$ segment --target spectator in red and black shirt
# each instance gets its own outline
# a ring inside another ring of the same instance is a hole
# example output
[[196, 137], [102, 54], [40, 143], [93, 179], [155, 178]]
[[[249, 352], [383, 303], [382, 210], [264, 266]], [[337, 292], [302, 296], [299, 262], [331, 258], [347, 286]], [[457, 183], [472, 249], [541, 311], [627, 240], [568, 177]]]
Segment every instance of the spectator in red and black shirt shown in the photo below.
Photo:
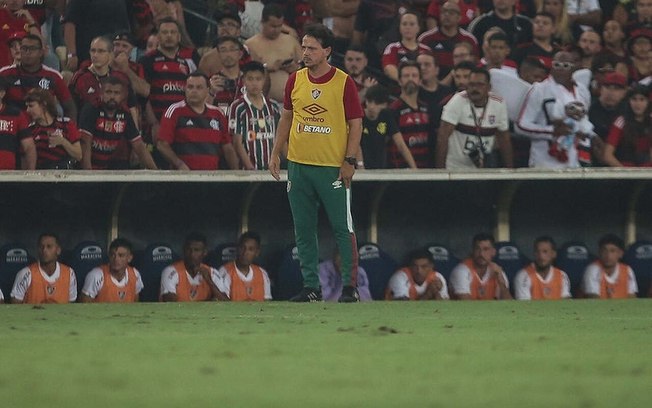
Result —
[[[403, 61], [399, 66], [399, 84], [401, 88], [399, 99], [393, 102], [389, 107], [393, 112], [403, 138], [411, 153], [418, 168], [431, 168], [434, 160], [433, 146], [429, 131], [431, 126], [427, 104], [418, 99], [418, 95], [421, 83], [421, 74], [419, 64], [414, 61]], [[392, 144], [388, 148], [388, 168], [406, 168], [407, 164], [396, 145]]]
[[208, 96], [209, 84], [208, 78], [204, 74], [197, 72], [189, 76], [185, 85], [185, 100], [181, 101], [170, 106], [161, 120], [161, 126], [157, 144], [157, 149], [172, 167], [179, 170], [219, 170], [220, 154], [224, 155], [231, 169], [237, 169], [239, 162], [233, 146], [226, 118], [219, 108], [205, 102]]
[[102, 79], [101, 94], [101, 102], [99, 106], [87, 104], [82, 108], [79, 120], [79, 127], [81, 135], [82, 157], [82, 169], [123, 169], [129, 167], [129, 162], [122, 159], [115, 154], [123, 140], [128, 141], [139, 158], [143, 166], [149, 169], [157, 169], [155, 164], [142, 139], [133, 119], [128, 111], [123, 108], [126, 84], [116, 76], [109, 76]]
[[159, 40], [159, 45], [156, 51], [148, 54], [140, 60], [145, 72], [145, 78], [150, 84], [150, 91], [146, 111], [147, 122], [152, 126], [152, 135], [155, 142], [158, 131], [159, 121], [169, 106], [184, 99], [184, 86], [188, 75], [196, 70], [199, 57], [196, 50], [192, 48], [180, 48], [181, 37], [179, 23], [171, 18], [164, 18], [159, 23], [157, 36]]
[[460, 27], [461, 16], [460, 11], [460, 6], [457, 2], [451, 1], [446, 1], [440, 8], [440, 22], [439, 26], [425, 32], [419, 36], [418, 41], [431, 49], [434, 54], [437, 64], [440, 68], [439, 79], [445, 78], [455, 65], [453, 58], [453, 52], [457, 43], [464, 42], [470, 44], [472, 48], [470, 52], [477, 56], [479, 52], [477, 39], [469, 32]]
[[554, 16], [547, 12], [542, 12], [537, 13], [533, 21], [533, 42], [519, 45], [512, 53], [512, 59], [520, 66], [524, 59], [528, 57], [533, 57], [539, 59], [544, 62], [546, 68], [550, 69], [552, 66], [552, 60], [555, 53], [559, 51], [559, 47], [553, 44], [553, 37], [555, 33], [555, 23]]
[[0, 170], [13, 170], [17, 168], [17, 160], [19, 144], [23, 151], [22, 168], [29, 170], [35, 169], [36, 159], [36, 149], [28, 127], [29, 120], [24, 112], [14, 107], [5, 105], [2, 101], [5, 95], [8, 85], [4, 79], [0, 78]]
[[41, 169], [72, 169], [76, 162], [81, 160], [82, 155], [79, 132], [74, 122], [67, 117], [58, 117], [56, 103], [52, 94], [43, 89], [36, 88], [31, 90], [26, 97], [27, 113], [32, 120], [29, 128], [35, 143], [37, 152], [37, 161], [36, 168]]
[[24, 109], [25, 97], [30, 90], [40, 88], [48, 91], [53, 94], [61, 105], [65, 116], [73, 118], [77, 118], [77, 109], [70, 93], [60, 73], [55, 70], [45, 66], [42, 63], [44, 53], [42, 40], [39, 36], [28, 34], [21, 42], [21, 64], [0, 69], [0, 77], [5, 78], [9, 85], [5, 100], [7, 104]]
[[85, 104], [90, 104], [96, 107], [101, 103], [101, 94], [102, 80], [112, 75], [122, 80], [126, 85], [127, 98], [123, 100], [130, 113], [135, 121], [139, 120], [137, 105], [137, 101], [133, 90], [129, 85], [129, 78], [123, 73], [119, 71], [112, 71], [111, 64], [113, 57], [113, 43], [109, 37], [97, 37], [91, 41], [90, 50], [90, 65], [86, 66], [82, 62], [82, 67], [73, 75], [69, 86], [71, 93], [75, 99], [77, 106], [81, 107]]
[[150, 92], [150, 85], [145, 79], [145, 74], [142, 64], [130, 60], [130, 56], [136, 44], [136, 42], [128, 31], [122, 31], [115, 34], [113, 38], [113, 59], [111, 63], [111, 68], [128, 76], [129, 82], [134, 92], [137, 96], [146, 98]]

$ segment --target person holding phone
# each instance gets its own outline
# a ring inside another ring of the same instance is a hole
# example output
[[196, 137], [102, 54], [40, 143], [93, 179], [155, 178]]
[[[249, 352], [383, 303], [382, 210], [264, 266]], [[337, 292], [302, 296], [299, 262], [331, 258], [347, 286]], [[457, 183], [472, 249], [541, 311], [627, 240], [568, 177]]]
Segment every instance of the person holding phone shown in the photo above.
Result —
[[261, 29], [260, 33], [248, 39], [245, 43], [251, 55], [252, 59], [263, 63], [269, 74], [270, 87], [268, 97], [277, 100], [283, 100], [284, 87], [290, 75], [300, 67], [298, 62], [301, 58], [301, 46], [296, 38], [282, 32], [284, 20], [284, 10], [279, 4], [269, 3], [263, 8]]

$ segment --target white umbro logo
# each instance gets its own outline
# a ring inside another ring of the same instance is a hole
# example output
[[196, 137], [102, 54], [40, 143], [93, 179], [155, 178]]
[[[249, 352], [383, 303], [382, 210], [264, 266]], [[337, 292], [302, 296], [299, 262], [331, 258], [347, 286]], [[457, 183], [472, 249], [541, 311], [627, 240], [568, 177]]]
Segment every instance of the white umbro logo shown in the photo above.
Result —
[[338, 189], [342, 187], [342, 182], [341, 180], [337, 180], [333, 182], [332, 185], [334, 189]]
[[186, 122], [186, 126], [194, 126], [194, 122], [190, 119]]

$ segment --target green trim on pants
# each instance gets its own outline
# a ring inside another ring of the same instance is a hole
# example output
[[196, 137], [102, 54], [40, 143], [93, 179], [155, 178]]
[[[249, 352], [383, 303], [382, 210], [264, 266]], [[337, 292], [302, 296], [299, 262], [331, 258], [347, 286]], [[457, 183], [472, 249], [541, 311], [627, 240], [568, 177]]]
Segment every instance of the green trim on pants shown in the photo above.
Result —
[[356, 286], [358, 261], [357, 247], [350, 210], [350, 199], [351, 189], [346, 189], [343, 182], [337, 180], [339, 175], [339, 168], [335, 167], [306, 165], [294, 162], [288, 160], [288, 197], [293, 217], [296, 243], [305, 287], [317, 288], [320, 286], [318, 272], [319, 253], [318, 240], [318, 223], [319, 205], [322, 204], [329, 219], [341, 257], [341, 265], [342, 281], [344, 285]]

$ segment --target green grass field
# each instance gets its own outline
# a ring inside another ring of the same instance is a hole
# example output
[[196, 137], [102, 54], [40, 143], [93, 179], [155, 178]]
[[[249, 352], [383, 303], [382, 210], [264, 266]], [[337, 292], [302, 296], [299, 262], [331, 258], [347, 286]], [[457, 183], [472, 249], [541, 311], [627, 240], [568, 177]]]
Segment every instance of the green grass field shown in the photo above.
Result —
[[171, 304], [30, 306], [4, 305], [0, 308], [0, 407], [250, 407], [338, 406], [495, 407], [646, 407], [652, 398], [652, 299], [624, 301], [504, 302], [382, 302], [350, 305], [269, 303], [263, 304]]

